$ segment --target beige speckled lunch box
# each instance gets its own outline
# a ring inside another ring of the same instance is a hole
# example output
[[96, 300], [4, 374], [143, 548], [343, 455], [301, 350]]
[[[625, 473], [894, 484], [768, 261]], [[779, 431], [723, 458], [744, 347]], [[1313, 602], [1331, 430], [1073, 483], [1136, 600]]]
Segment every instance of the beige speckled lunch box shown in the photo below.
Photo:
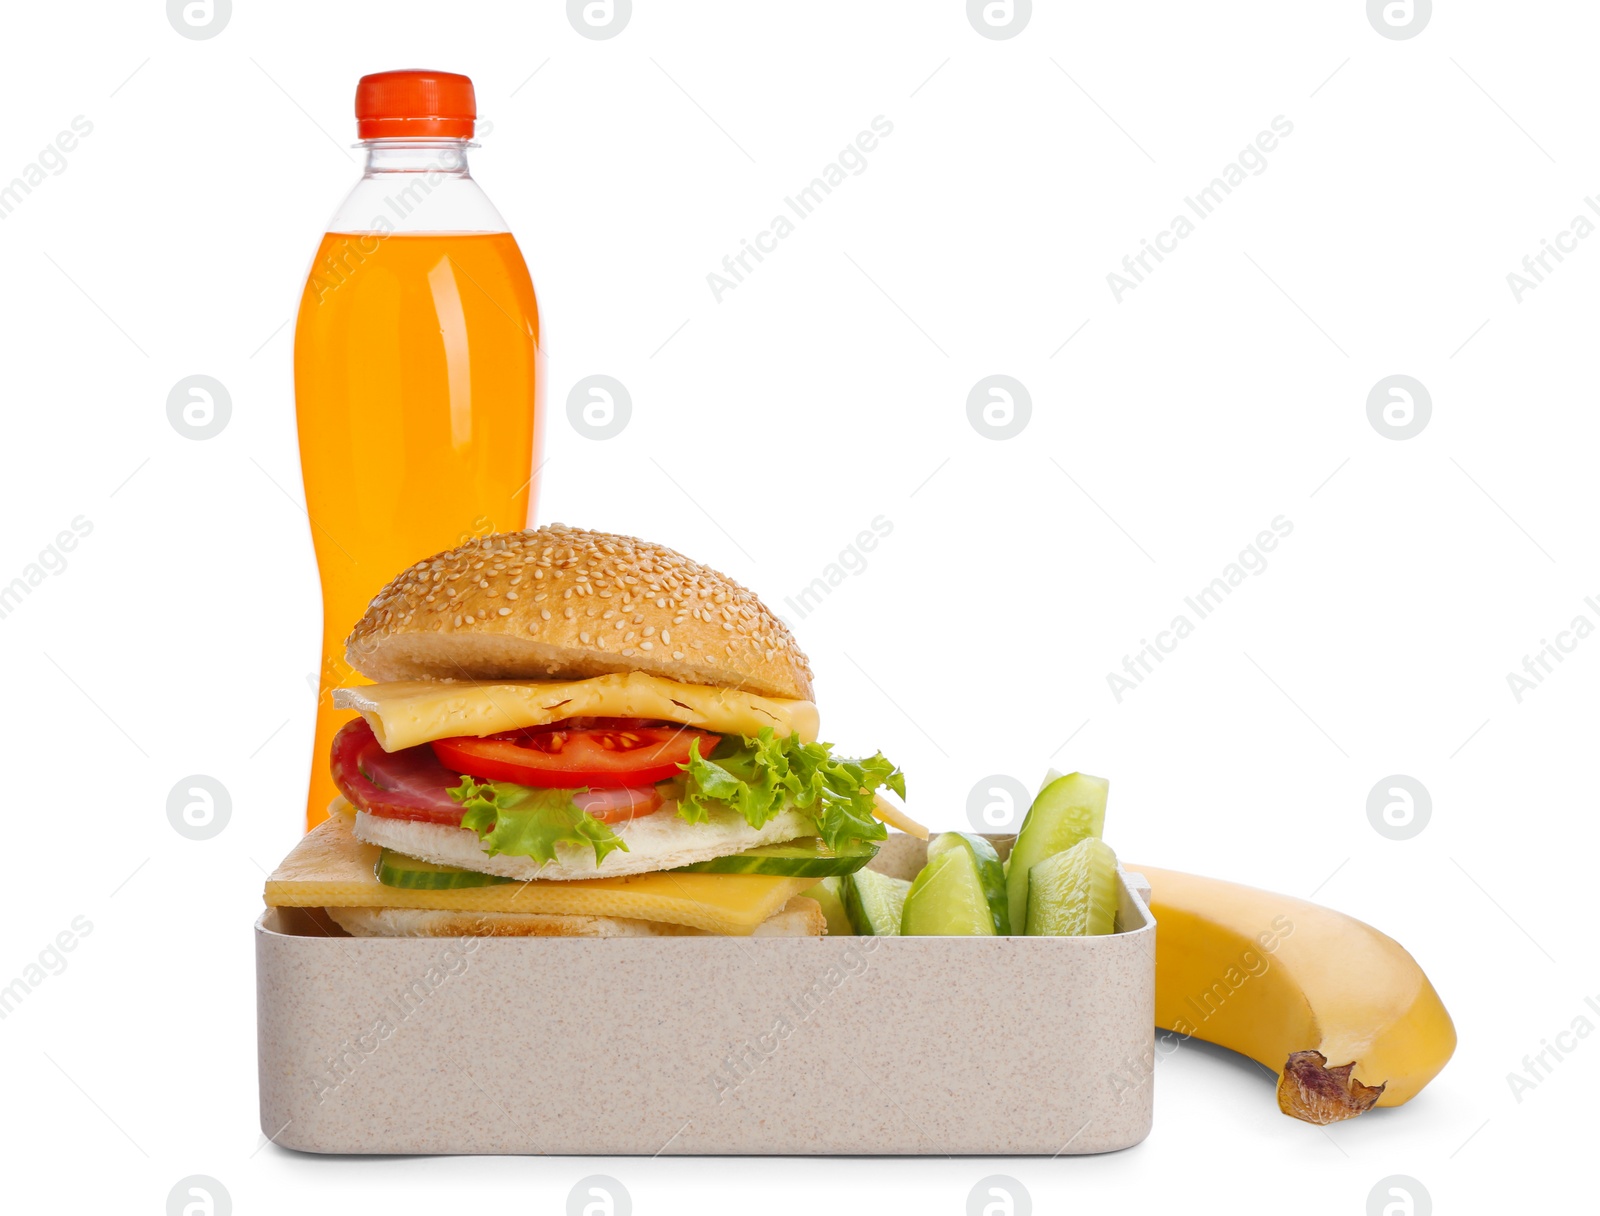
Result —
[[[1139, 875], [1121, 876], [1117, 934], [1099, 937], [915, 938], [351, 938], [317, 912], [270, 908], [256, 923], [260, 1108], [262, 1132], [283, 1147], [322, 1153], [695, 1154], [1080, 1154], [1120, 1149], [1142, 1141], [1152, 1124], [1155, 928]], [[923, 841], [892, 834], [872, 868], [910, 879], [925, 862]]]

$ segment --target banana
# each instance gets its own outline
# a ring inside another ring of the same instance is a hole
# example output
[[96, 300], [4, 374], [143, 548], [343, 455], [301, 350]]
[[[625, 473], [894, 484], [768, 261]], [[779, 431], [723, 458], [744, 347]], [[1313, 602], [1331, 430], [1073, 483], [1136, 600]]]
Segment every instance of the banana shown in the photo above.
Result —
[[1215, 1043], [1253, 1058], [1279, 1075], [1278, 1102], [1284, 1113], [1318, 1124], [1353, 1117], [1374, 1105], [1397, 1106], [1411, 1099], [1446, 1065], [1457, 1043], [1454, 1026], [1436, 991], [1411, 955], [1395, 941], [1356, 919], [1300, 899], [1179, 872], [1128, 864], [1124, 868], [1144, 874], [1152, 889], [1151, 907], [1156, 920], [1156, 1024], [1165, 1030]]

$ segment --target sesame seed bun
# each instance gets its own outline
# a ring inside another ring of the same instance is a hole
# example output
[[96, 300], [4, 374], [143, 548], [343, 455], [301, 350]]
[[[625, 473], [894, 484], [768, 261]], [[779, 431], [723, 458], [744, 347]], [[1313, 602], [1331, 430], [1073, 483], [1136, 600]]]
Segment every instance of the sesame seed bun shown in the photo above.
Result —
[[347, 640], [346, 657], [353, 667], [375, 682], [423, 678], [510, 679], [581, 679], [617, 672], [641, 671], [684, 683], [735, 688], [766, 696], [798, 700], [813, 699], [810, 664], [787, 629], [756, 596], [729, 578], [666, 547], [628, 537], [554, 525], [481, 538], [414, 564], [380, 591]]

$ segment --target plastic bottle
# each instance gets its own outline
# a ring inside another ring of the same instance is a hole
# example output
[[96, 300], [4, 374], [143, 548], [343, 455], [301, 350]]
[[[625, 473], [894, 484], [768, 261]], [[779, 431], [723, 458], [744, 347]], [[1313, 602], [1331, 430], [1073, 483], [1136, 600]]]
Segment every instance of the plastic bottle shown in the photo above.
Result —
[[351, 714], [333, 708], [332, 689], [364, 681], [344, 663], [344, 639], [376, 593], [406, 566], [473, 537], [526, 527], [538, 492], [534, 463], [541, 441], [544, 376], [538, 303], [522, 254], [505, 223], [467, 169], [476, 113], [472, 83], [465, 75], [401, 70], [365, 76], [357, 88], [356, 115], [367, 158], [363, 175], [334, 216], [317, 252], [304, 290], [295, 331], [295, 393], [305, 495], [322, 587], [324, 622], [316, 734], [307, 809], [307, 827], [321, 821], [337, 792], [327, 771], [331, 737]]

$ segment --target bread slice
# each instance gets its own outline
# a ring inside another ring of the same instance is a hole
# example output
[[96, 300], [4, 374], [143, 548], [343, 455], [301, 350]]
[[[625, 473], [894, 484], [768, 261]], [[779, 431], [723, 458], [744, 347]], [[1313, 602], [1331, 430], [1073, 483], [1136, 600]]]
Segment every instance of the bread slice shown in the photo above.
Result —
[[[326, 908], [329, 917], [353, 937], [477, 937], [488, 936], [608, 938], [678, 936], [715, 936], [707, 931], [674, 924], [612, 917], [494, 912], [472, 912], [398, 908]], [[822, 936], [825, 932], [825, 919], [818, 902], [797, 895], [756, 928], [752, 937], [793, 937]]]
[[613, 832], [627, 844], [627, 851], [612, 850], [597, 869], [592, 846], [556, 845], [556, 861], [545, 865], [532, 857], [503, 854], [490, 856], [474, 831], [446, 825], [381, 817], [363, 811], [356, 813], [353, 832], [359, 840], [423, 860], [521, 880], [572, 880], [629, 875], [670, 869], [742, 851], [761, 845], [781, 843], [817, 832], [814, 822], [806, 812], [790, 807], [756, 830], [736, 812], [712, 809], [705, 822], [690, 824], [669, 808], [613, 826]]

